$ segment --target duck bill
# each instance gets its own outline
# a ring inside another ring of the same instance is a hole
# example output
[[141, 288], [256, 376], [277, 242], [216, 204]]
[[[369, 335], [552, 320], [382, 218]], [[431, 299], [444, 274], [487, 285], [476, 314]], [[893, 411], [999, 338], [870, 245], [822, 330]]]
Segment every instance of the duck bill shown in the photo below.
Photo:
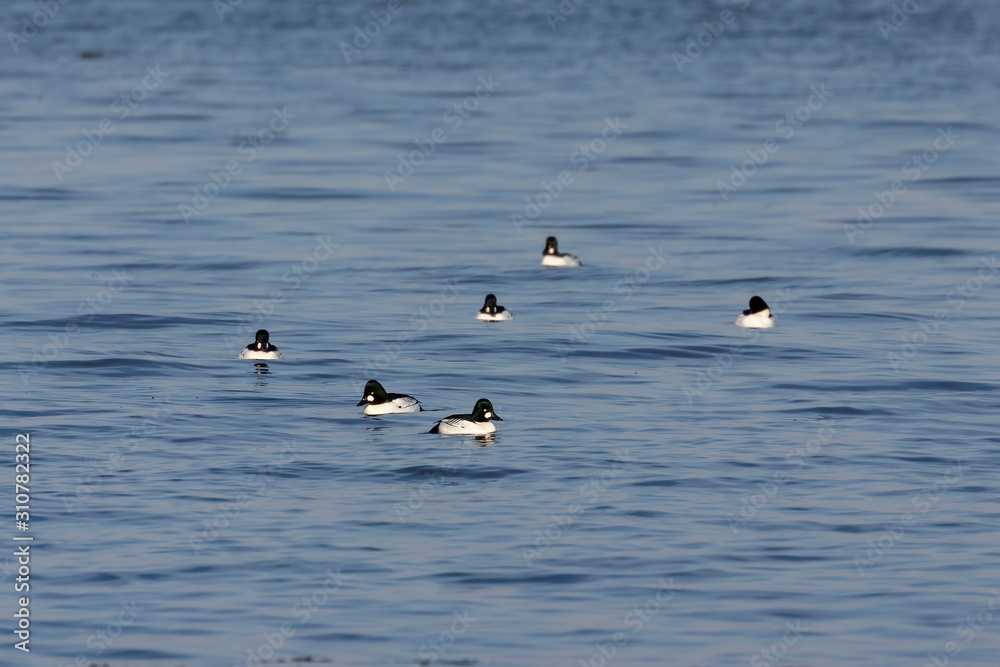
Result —
[[491, 416], [491, 420], [504, 421], [504, 420], [498, 415], [494, 413], [492, 417]]
[[356, 405], [358, 406], [362, 406], [367, 404], [367, 400], [364, 398]]

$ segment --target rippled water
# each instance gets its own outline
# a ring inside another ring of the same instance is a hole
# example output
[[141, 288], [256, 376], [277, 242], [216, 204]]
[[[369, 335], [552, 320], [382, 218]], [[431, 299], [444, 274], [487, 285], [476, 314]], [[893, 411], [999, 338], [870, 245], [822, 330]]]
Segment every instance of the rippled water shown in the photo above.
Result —
[[[0, 64], [3, 321], [12, 357], [2, 395], [7, 437], [31, 433], [31, 655], [3, 646], [3, 664], [244, 665], [299, 659], [347, 665], [776, 665], [995, 664], [1000, 650], [997, 527], [997, 169], [998, 7], [986, 1], [899, 3], [865, 1], [596, 3], [517, 2], [357, 3], [73, 2], [31, 31], [39, 5], [23, 1], [3, 7], [6, 55]], [[438, 418], [470, 408], [487, 396], [504, 419], [492, 444], [425, 434]], [[426, 413], [364, 420], [355, 404], [368, 377], [422, 399]], [[771, 302], [779, 327], [755, 334], [732, 324], [753, 294]], [[264, 326], [286, 358], [263, 369], [234, 356]], [[539, 254], [550, 233], [585, 263], [576, 270], [542, 269]], [[472, 319], [489, 291], [516, 316], [493, 326]], [[13, 610], [14, 559], [7, 555], [0, 571]]]

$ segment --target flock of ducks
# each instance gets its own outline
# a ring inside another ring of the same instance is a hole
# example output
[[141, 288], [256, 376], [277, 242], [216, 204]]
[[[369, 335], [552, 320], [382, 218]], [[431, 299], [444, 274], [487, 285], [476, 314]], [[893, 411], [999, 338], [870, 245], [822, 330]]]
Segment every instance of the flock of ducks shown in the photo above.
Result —
[[[476, 401], [472, 413], [451, 415], [438, 421], [428, 433], [451, 435], [485, 436], [497, 432], [493, 421], [504, 421], [496, 413], [491, 402], [484, 397]], [[411, 395], [388, 393], [378, 381], [372, 379], [366, 383], [361, 401], [356, 405], [364, 407], [364, 415], [401, 414], [419, 412], [423, 410], [418, 400]], [[773, 328], [776, 322], [766, 302], [760, 296], [753, 296], [749, 302], [749, 308], [737, 316], [735, 325], [747, 328]], [[239, 359], [266, 360], [281, 360], [281, 355], [277, 347], [270, 343], [268, 331], [261, 329], [256, 332], [255, 341], [240, 351]], [[579, 259], [572, 254], [559, 252], [556, 237], [551, 236], [546, 239], [541, 265], [552, 267], [578, 267], [582, 265]], [[476, 320], [496, 322], [514, 319], [512, 313], [505, 307], [497, 304], [497, 297], [493, 294], [487, 294], [483, 307], [476, 314]]]

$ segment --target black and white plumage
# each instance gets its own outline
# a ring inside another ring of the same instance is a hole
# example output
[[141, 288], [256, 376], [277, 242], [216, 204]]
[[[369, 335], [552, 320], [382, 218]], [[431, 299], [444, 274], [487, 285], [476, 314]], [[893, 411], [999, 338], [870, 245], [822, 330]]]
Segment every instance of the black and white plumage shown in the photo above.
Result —
[[496, 432], [496, 428], [492, 421], [504, 421], [496, 413], [489, 399], [481, 398], [476, 402], [472, 414], [459, 414], [446, 417], [438, 422], [429, 432], [434, 434], [483, 436]]
[[746, 328], [774, 328], [776, 323], [775, 319], [765, 301], [760, 296], [753, 296], [749, 302], [749, 308], [736, 317], [735, 325]]
[[543, 251], [542, 265], [552, 267], [577, 267], [581, 266], [580, 260], [575, 256], [569, 253], [560, 253], [558, 250], [558, 243], [556, 237], [551, 236], [546, 239], [546, 245]]
[[261, 330], [256, 331], [255, 342], [248, 345], [242, 349], [239, 357], [240, 359], [263, 360], [281, 360], [281, 355], [277, 347], [269, 343], [269, 334], [267, 330]]
[[375, 380], [369, 380], [365, 386], [362, 399], [357, 405], [365, 405], [364, 413], [368, 415], [376, 415], [419, 412], [423, 410], [418, 400], [410, 395], [391, 393], [387, 393], [381, 384]]
[[504, 307], [497, 305], [497, 297], [493, 294], [487, 294], [484, 305], [477, 313], [476, 318], [478, 320], [494, 322], [514, 319], [511, 312]]

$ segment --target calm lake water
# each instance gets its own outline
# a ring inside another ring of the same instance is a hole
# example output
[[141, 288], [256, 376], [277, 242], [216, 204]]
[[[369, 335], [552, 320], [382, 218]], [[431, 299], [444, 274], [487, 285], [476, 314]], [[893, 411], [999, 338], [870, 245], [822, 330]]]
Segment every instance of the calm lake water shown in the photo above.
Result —
[[[6, 3], [0, 79], [2, 328], [12, 355], [1, 394], [11, 478], [16, 433], [31, 434], [30, 517], [31, 554], [30, 654], [16, 650], [12, 631], [0, 650], [3, 665], [253, 665], [299, 660], [354, 666], [855, 665], [996, 665], [1000, 651], [997, 377], [1000, 7], [986, 0], [655, 2], [289, 2], [184, 0], [168, 3], [76, 0]], [[492, 443], [425, 433], [440, 417], [470, 409], [485, 396], [504, 419]], [[365, 420], [356, 404], [367, 378], [421, 399], [426, 413]], [[733, 325], [753, 294], [770, 302], [779, 326], [754, 333]], [[235, 359], [262, 327], [285, 357], [262, 368]], [[548, 234], [584, 262], [580, 269], [544, 269], [538, 262]], [[491, 291], [516, 319], [487, 325], [473, 317]], [[14, 541], [0, 561], [7, 610], [16, 609]]]

